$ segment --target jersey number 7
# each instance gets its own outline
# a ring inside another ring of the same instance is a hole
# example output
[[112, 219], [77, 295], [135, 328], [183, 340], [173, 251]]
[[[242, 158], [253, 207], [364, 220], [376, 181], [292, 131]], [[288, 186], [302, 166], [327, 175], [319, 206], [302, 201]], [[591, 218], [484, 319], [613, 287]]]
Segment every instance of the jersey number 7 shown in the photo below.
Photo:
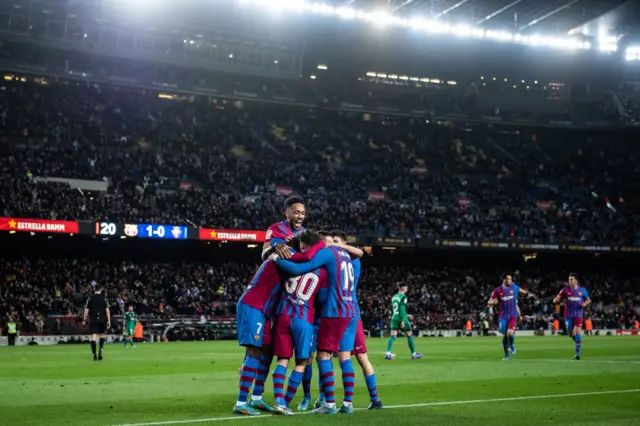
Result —
[[341, 264], [341, 272], [343, 279], [343, 290], [346, 291], [353, 292], [355, 284], [355, 278], [353, 266], [350, 262], [343, 261]]

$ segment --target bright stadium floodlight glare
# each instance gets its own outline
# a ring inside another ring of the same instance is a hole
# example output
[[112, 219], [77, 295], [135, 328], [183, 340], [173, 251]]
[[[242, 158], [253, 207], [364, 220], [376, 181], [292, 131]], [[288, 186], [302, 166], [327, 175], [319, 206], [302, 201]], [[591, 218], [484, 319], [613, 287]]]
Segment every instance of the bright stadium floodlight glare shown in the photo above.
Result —
[[[338, 18], [368, 22], [378, 26], [392, 26], [440, 34], [451, 34], [462, 37], [469, 37], [479, 39], [485, 38], [498, 41], [513, 42], [534, 46], [542, 46], [557, 49], [580, 50], [589, 50], [593, 46], [588, 42], [582, 42], [571, 35], [576, 32], [570, 32], [568, 36], [560, 37], [549, 37], [537, 35], [531, 37], [505, 31], [485, 30], [464, 24], [453, 26], [445, 22], [434, 20], [426, 21], [418, 17], [406, 19], [385, 11], [366, 12], [362, 10], [345, 6], [335, 7], [326, 3], [301, 0], [237, 0], [242, 4], [250, 4], [257, 8], [278, 12], [287, 11], [305, 12], [329, 16], [334, 16]], [[599, 44], [599, 50], [608, 52], [616, 50], [618, 38], [614, 36], [604, 36]]]

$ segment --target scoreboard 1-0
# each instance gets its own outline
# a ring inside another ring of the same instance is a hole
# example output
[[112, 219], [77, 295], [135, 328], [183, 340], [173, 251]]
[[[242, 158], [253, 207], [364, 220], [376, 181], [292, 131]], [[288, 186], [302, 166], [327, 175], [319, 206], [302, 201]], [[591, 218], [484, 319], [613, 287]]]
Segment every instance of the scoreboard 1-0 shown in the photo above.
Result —
[[165, 239], [187, 239], [187, 227], [185, 226], [164, 225], [152, 224], [124, 224], [124, 235], [130, 237], [146, 238]]

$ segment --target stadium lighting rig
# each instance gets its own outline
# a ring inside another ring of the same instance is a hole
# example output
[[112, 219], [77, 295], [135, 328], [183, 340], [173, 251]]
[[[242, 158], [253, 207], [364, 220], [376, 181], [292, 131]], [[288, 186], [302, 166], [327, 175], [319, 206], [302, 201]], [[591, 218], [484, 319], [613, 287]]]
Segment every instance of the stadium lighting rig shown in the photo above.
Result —
[[[515, 43], [524, 45], [537, 46], [568, 50], [589, 50], [594, 47], [591, 43], [571, 36], [560, 36], [526, 35], [505, 31], [488, 30], [463, 24], [453, 25], [436, 20], [417, 17], [409, 19], [383, 11], [377, 11], [369, 12], [345, 6], [336, 7], [328, 4], [303, 0], [235, 0], [241, 4], [274, 13], [290, 12], [295, 13], [309, 13], [335, 17], [341, 19], [367, 22], [375, 26], [404, 28], [428, 34], [450, 34], [458, 37]], [[597, 50], [605, 52], [613, 52], [617, 50], [617, 40], [614, 36], [598, 39]]]

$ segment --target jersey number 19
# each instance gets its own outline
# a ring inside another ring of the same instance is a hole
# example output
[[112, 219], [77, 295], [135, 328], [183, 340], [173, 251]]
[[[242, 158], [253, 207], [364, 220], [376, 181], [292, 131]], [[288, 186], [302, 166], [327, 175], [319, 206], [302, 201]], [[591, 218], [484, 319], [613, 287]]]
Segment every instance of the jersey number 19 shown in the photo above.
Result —
[[355, 284], [355, 278], [353, 266], [351, 262], [342, 261], [341, 264], [341, 272], [343, 279], [343, 290], [346, 291], [353, 292]]

